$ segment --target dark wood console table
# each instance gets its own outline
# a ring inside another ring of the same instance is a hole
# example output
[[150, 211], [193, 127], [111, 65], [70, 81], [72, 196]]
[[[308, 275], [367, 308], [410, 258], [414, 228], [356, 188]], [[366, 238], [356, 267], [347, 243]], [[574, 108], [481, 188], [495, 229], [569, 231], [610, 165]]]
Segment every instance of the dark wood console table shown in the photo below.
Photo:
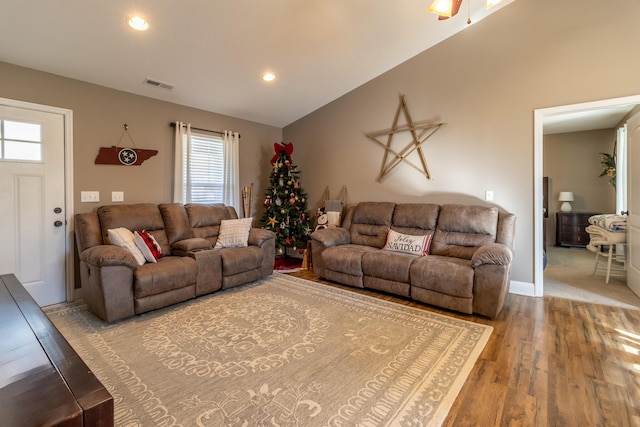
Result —
[[566, 212], [556, 212], [556, 246], [579, 247], [586, 247], [590, 240], [589, 235], [584, 229], [589, 225], [588, 220], [591, 216], [598, 215], [598, 213]]
[[0, 350], [0, 425], [28, 427], [33, 426], [100, 426], [110, 427], [114, 426], [114, 406], [112, 397], [42, 311], [26, 290], [13, 274], [0, 275], [0, 339], [2, 343]]

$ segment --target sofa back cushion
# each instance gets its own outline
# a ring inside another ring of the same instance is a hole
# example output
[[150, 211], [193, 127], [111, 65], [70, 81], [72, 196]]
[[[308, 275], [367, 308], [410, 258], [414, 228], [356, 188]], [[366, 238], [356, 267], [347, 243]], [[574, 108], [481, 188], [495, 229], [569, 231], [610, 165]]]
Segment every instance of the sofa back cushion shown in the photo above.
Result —
[[387, 230], [391, 227], [395, 203], [385, 202], [361, 202], [356, 207], [353, 213], [349, 230], [352, 244], [362, 245], [381, 248], [386, 244]]
[[440, 206], [436, 204], [397, 204], [394, 211], [391, 229], [403, 234], [420, 236], [433, 233], [435, 231], [440, 209]]
[[191, 228], [192, 228], [193, 237], [207, 239], [212, 245], [215, 245], [220, 229], [221, 220], [237, 219], [238, 217], [234, 208], [223, 204], [187, 204], [185, 207]]
[[161, 247], [163, 254], [170, 254], [170, 247], [164, 227], [163, 218], [157, 205], [144, 203], [146, 204], [129, 204], [102, 206], [98, 208], [97, 212], [101, 227], [102, 235], [102, 239], [105, 244], [111, 244], [108, 235], [108, 230], [123, 227], [131, 231], [142, 230], [147, 230], [155, 239]]
[[499, 212], [496, 207], [469, 205], [443, 205], [441, 207], [435, 232], [432, 240], [430, 254], [448, 256], [466, 259], [470, 259], [479, 246], [496, 242]]
[[78, 249], [78, 253], [81, 253], [85, 250], [92, 247], [103, 244], [101, 228], [98, 216], [95, 212], [87, 212], [74, 215], [75, 235]]
[[184, 205], [180, 203], [168, 203], [164, 204], [160, 204], [159, 207], [165, 225], [165, 229], [167, 236], [170, 245], [178, 241], [193, 238], [193, 232], [189, 222], [189, 219]]

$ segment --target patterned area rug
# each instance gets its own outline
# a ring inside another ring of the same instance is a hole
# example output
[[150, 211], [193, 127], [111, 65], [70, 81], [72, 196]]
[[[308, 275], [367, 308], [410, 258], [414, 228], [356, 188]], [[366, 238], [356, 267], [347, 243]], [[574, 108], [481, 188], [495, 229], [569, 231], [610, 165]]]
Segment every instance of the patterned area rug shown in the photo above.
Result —
[[114, 397], [117, 426], [433, 426], [442, 424], [459, 391], [492, 332], [492, 328], [280, 274], [275, 274], [258, 282], [213, 294], [110, 325], [98, 320], [81, 302], [46, 309], [48, 316]]

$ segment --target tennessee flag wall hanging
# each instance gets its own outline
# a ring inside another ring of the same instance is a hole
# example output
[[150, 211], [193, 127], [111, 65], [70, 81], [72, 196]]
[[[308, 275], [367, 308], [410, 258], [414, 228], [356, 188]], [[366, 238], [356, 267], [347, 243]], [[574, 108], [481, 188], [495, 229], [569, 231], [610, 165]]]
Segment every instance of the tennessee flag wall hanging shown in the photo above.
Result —
[[[127, 166], [136, 165], [141, 165], [146, 160], [153, 156], [157, 155], [158, 150], [151, 150], [126, 147], [112, 146], [110, 147], [101, 147], [95, 160], [95, 164], [102, 164], [123, 165]], [[124, 123], [124, 130], [118, 142], [119, 143], [124, 135], [126, 133], [135, 148], [135, 143], [128, 132], [128, 125]]]
[[95, 164], [100, 164], [125, 165], [129, 166], [134, 165], [141, 165], [146, 160], [153, 156], [157, 155], [158, 150], [152, 150], [133, 148], [112, 146], [110, 147], [101, 147], [95, 160]]

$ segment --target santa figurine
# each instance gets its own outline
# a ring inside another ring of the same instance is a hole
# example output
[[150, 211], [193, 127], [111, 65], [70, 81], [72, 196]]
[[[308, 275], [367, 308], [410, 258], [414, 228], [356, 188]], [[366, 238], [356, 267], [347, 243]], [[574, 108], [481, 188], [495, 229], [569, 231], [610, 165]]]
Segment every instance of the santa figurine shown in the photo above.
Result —
[[318, 208], [317, 217], [317, 225], [315, 229], [316, 230], [328, 228], [329, 223], [329, 219], [328, 216], [323, 208], [319, 209]]

